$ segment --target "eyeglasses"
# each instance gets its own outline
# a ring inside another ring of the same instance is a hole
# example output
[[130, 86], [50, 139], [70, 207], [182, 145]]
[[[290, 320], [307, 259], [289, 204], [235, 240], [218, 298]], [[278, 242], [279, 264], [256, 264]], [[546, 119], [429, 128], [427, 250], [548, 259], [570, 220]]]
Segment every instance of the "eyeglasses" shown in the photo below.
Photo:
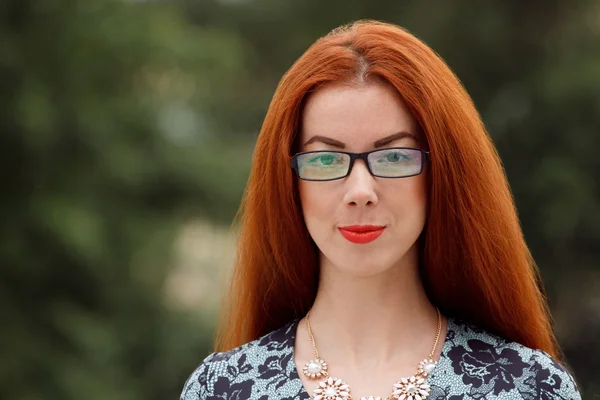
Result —
[[333, 151], [315, 151], [298, 153], [291, 157], [291, 166], [300, 179], [311, 181], [327, 181], [341, 179], [349, 175], [356, 160], [360, 159], [364, 161], [370, 173], [375, 177], [388, 178], [402, 178], [414, 176], [421, 174], [425, 165], [430, 159], [429, 152], [416, 148], [395, 147], [391, 148], [380, 149], [362, 153], [356, 153]]

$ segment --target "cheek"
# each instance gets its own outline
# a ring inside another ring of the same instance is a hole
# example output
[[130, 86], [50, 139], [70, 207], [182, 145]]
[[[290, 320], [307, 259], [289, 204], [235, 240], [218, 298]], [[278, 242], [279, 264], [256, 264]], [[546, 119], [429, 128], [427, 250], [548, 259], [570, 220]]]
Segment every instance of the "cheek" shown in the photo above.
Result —
[[387, 202], [391, 207], [390, 211], [403, 220], [406, 218], [411, 219], [425, 219], [427, 210], [427, 202], [428, 197], [426, 181], [423, 176], [419, 175], [420, 176], [409, 178], [405, 181], [399, 181], [394, 184], [394, 189], [389, 192], [394, 194], [387, 196]]
[[428, 201], [428, 193], [426, 181], [425, 177], [421, 174], [413, 186], [413, 192], [412, 196], [414, 204], [415, 212], [419, 218], [419, 232], [423, 229], [427, 219]]
[[416, 177], [412, 185], [413, 197], [415, 201], [421, 205], [426, 208], [428, 193], [426, 181], [424, 174], [423, 174]]
[[[325, 213], [325, 205], [327, 197], [327, 191], [321, 187], [315, 186], [318, 184], [314, 182], [303, 181], [301, 180], [298, 184], [298, 188], [302, 210], [305, 220], [309, 220], [319, 216]], [[321, 185], [323, 183], [317, 183]]]
[[303, 217], [310, 234], [315, 239], [326, 236], [331, 227], [335, 225], [335, 220], [341, 200], [339, 193], [326, 182], [316, 182], [300, 181], [298, 185], [299, 194]]

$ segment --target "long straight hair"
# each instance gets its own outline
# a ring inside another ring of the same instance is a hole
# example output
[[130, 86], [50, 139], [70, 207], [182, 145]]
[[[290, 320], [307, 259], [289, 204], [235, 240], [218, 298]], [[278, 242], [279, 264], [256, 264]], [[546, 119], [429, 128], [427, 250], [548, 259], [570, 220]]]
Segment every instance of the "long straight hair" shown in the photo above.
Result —
[[525, 243], [511, 192], [498, 154], [469, 95], [443, 60], [429, 47], [405, 30], [395, 25], [369, 20], [362, 20], [338, 28], [315, 42], [294, 64], [282, 78], [271, 102], [256, 144], [250, 177], [236, 221], [240, 223], [236, 261], [218, 326], [215, 351], [225, 351], [256, 339], [294, 319], [306, 315], [316, 296], [319, 270], [317, 251], [304, 223], [294, 175], [290, 167], [290, 157], [299, 128], [303, 106], [310, 93], [329, 83], [359, 84], [372, 80], [383, 81], [395, 88], [424, 132], [431, 157], [428, 179], [428, 218], [420, 243], [420, 269], [425, 288], [431, 302], [447, 315], [461, 318], [491, 332], [529, 347], [543, 350], [557, 358], [561, 357], [552, 329], [546, 301], [542, 293], [539, 272]]

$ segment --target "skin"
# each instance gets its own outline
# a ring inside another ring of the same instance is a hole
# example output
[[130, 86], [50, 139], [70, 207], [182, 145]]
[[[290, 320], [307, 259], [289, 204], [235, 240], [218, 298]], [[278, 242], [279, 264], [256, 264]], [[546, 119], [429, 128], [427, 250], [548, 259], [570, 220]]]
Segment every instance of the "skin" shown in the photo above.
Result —
[[[427, 203], [426, 170], [419, 176], [396, 179], [376, 178], [371, 175], [363, 161], [357, 160], [349, 176], [343, 179], [325, 182], [298, 181], [303, 216], [309, 232], [319, 249], [320, 277], [318, 293], [310, 315], [311, 324], [321, 357], [328, 362], [331, 375], [342, 378], [350, 385], [353, 398], [358, 399], [362, 396], [390, 396], [394, 384], [402, 377], [414, 374], [418, 363], [431, 352], [437, 325], [437, 313], [425, 294], [418, 272], [418, 238], [425, 225]], [[361, 152], [388, 147], [416, 147], [426, 149], [418, 125], [393, 87], [373, 82], [356, 85], [328, 85], [314, 92], [308, 100], [302, 115], [302, 129], [299, 139], [299, 151], [338, 150], [342, 142], [344, 151]], [[305, 388], [310, 395], [319, 382], [307, 379], [302, 372], [303, 365], [314, 357], [304, 320], [298, 326], [294, 354], [296, 365]], [[375, 241], [365, 244], [350, 243], [339, 232], [337, 227], [363, 224], [386, 226], [384, 233]], [[443, 318], [442, 333], [433, 358], [438, 359], [443, 344], [446, 322]], [[400, 132], [405, 133], [391, 141], [384, 138]]]

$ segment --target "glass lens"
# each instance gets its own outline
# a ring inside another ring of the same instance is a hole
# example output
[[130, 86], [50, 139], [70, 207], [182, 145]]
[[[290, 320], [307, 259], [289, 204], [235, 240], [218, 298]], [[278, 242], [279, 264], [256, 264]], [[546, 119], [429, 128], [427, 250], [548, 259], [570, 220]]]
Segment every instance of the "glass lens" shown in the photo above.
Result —
[[405, 177], [420, 174], [422, 166], [422, 155], [421, 151], [414, 149], [406, 149], [392, 148], [378, 151], [369, 154], [368, 157], [369, 164], [374, 175], [384, 177]]
[[299, 177], [303, 179], [314, 180], [326, 180], [338, 178], [345, 176], [348, 170], [350, 162], [350, 156], [344, 153], [330, 152], [322, 152], [321, 151], [297, 155], [297, 160]]

